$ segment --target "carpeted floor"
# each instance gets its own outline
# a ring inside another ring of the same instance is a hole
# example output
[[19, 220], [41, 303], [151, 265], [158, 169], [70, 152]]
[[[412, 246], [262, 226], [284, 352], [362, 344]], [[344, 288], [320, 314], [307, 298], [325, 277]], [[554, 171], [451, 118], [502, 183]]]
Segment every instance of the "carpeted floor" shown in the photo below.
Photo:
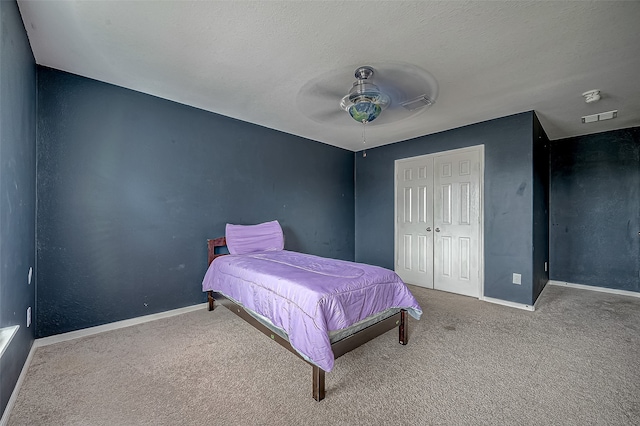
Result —
[[418, 425], [640, 425], [640, 299], [548, 285], [534, 313], [501, 306], [458, 295], [410, 287], [425, 311], [422, 321], [411, 320], [408, 346], [397, 344], [397, 331], [392, 331], [339, 358], [333, 371], [326, 375], [327, 398], [319, 403], [311, 399], [311, 367], [223, 308], [194, 312], [37, 349], [9, 419], [9, 425], [304, 425], [308, 424], [355, 425], [391, 424]]

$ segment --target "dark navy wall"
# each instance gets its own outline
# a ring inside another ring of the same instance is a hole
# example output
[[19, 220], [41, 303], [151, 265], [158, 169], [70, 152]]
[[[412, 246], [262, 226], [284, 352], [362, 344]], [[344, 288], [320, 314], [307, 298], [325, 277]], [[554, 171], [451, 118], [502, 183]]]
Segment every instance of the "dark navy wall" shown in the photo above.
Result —
[[548, 266], [545, 271], [545, 262], [549, 262], [549, 140], [538, 119], [534, 113], [533, 132], [533, 257], [532, 261], [533, 279], [533, 289], [532, 301], [536, 300], [544, 288], [549, 279]]
[[[356, 260], [394, 269], [394, 160], [482, 144], [485, 148], [484, 179], [484, 226], [485, 296], [526, 304], [532, 304], [532, 222], [532, 184], [533, 174], [532, 145], [534, 112], [527, 112], [368, 150], [365, 158], [358, 152], [356, 159]], [[512, 276], [514, 272], [522, 274], [522, 285], [512, 285]]]
[[287, 249], [349, 260], [354, 260], [354, 153], [334, 147], [93, 80], [55, 70], [38, 67], [38, 210], [38, 287], [37, 336], [41, 337], [205, 302], [200, 283], [206, 270], [206, 239], [224, 235], [225, 222], [251, 224], [278, 218], [284, 229]]
[[35, 306], [35, 283], [28, 284], [28, 269], [35, 266], [35, 203], [36, 97], [36, 66], [18, 8], [15, 1], [0, 1], [0, 195], [0, 283], [0, 328], [19, 325], [18, 332], [2, 356], [0, 363], [0, 415], [3, 413], [31, 348], [34, 339], [33, 326], [26, 328], [26, 309]]
[[555, 141], [551, 142], [550, 185], [550, 278], [559, 281], [640, 292], [640, 186], [640, 128], [627, 129]]

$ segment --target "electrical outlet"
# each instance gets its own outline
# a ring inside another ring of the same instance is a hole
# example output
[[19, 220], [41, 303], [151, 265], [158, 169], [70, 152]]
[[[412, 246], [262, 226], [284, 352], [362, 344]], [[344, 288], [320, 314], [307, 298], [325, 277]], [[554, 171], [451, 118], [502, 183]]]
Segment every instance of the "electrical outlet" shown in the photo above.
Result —
[[544, 264], [544, 271], [547, 272], [548, 272], [548, 262], [545, 261]]
[[29, 327], [30, 327], [31, 323], [31, 307], [28, 307], [26, 313], [26, 326]]
[[515, 273], [513, 273], [513, 278], [512, 283], [520, 285], [521, 283], [521, 274]]

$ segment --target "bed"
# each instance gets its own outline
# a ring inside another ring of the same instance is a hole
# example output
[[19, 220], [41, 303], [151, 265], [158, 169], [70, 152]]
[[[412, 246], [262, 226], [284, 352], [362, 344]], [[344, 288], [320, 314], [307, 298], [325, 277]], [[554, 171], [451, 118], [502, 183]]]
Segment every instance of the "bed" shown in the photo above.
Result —
[[[227, 225], [225, 237], [208, 240], [208, 269], [202, 284], [208, 295], [209, 310], [213, 310], [216, 303], [224, 306], [281, 345], [307, 362], [312, 366], [312, 396], [317, 402], [325, 398], [325, 372], [331, 371], [335, 359], [376, 337], [397, 327], [400, 344], [406, 345], [408, 336], [408, 314], [419, 320], [422, 313], [420, 306], [401, 279], [392, 271], [375, 266], [326, 258], [284, 250], [284, 236], [277, 220], [256, 225]], [[228, 247], [229, 255], [217, 252], [220, 247]]]

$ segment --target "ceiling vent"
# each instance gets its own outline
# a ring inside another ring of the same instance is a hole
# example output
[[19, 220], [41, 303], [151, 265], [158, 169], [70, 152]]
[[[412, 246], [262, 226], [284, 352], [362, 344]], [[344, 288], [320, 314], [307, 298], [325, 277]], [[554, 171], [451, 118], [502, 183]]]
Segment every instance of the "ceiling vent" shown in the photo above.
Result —
[[400, 103], [404, 108], [410, 111], [416, 110], [423, 107], [432, 105], [434, 102], [425, 95], [422, 95], [414, 99]]
[[617, 117], [618, 110], [614, 110], [612, 111], [604, 112], [602, 113], [585, 116], [582, 117], [582, 123], [588, 123], [606, 120], [612, 119]]

